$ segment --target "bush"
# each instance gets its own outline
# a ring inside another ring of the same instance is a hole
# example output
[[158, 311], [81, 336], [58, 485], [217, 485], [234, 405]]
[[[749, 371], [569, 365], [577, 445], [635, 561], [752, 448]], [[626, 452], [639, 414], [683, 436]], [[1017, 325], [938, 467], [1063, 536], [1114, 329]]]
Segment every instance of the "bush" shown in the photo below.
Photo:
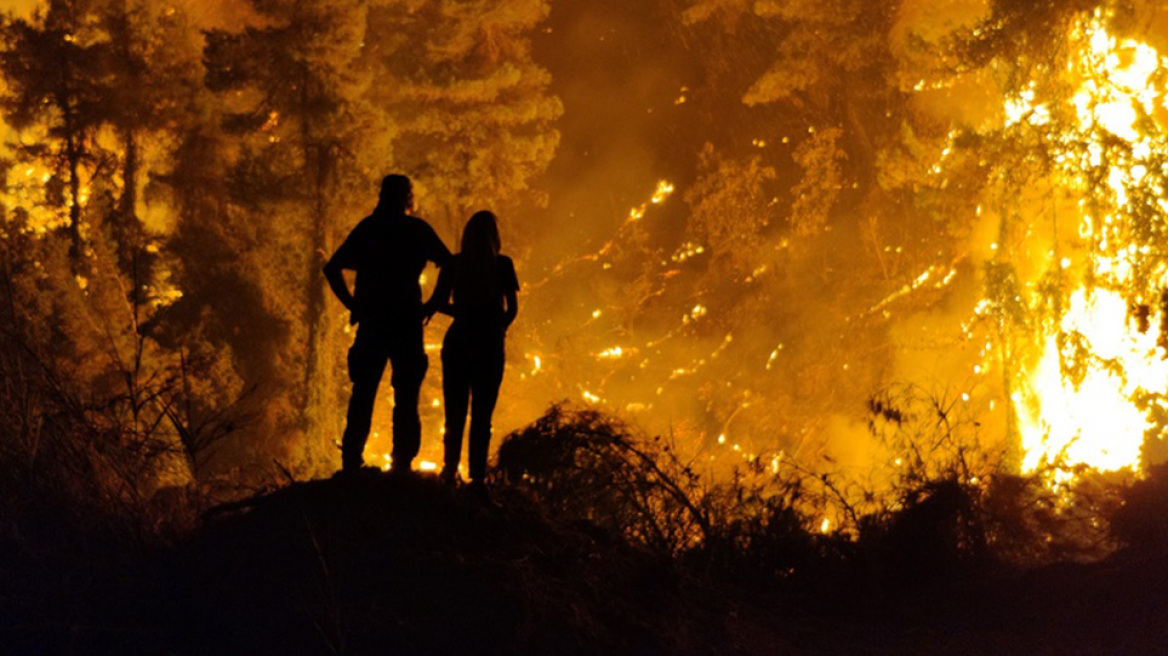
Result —
[[704, 493], [701, 478], [691, 467], [679, 461], [672, 448], [658, 437], [646, 442], [634, 439], [625, 425], [594, 410], [569, 410], [563, 404], [552, 406], [546, 414], [531, 425], [506, 437], [498, 450], [496, 476], [505, 484], [531, 494], [554, 516], [571, 521], [586, 521], [664, 554], [671, 556], [708, 538], [712, 532], [710, 513], [702, 504]]
[[1116, 537], [1137, 553], [1164, 553], [1168, 546], [1168, 513], [1164, 513], [1168, 505], [1168, 463], [1150, 467], [1146, 477], [1132, 484], [1121, 492], [1122, 505], [1115, 509], [1111, 516], [1111, 526]]
[[577, 410], [562, 404], [553, 406], [544, 416], [526, 428], [507, 436], [499, 448], [496, 474], [499, 483], [530, 494], [550, 515], [569, 521], [586, 522], [667, 558], [686, 563], [694, 571], [746, 581], [785, 579], [831, 560], [835, 539], [811, 532], [811, 518], [799, 509], [805, 475], [773, 474], [756, 459], [735, 470], [732, 476], [716, 480], [695, 471], [692, 463], [681, 461], [674, 446], [661, 437], [637, 438], [624, 423], [591, 409]]

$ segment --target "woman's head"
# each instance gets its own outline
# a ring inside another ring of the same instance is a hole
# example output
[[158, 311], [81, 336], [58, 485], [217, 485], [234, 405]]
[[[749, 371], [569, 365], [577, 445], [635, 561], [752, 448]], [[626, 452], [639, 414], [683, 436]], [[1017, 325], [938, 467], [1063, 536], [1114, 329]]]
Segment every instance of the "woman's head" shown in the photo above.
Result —
[[501, 245], [496, 216], [492, 212], [484, 210], [476, 213], [468, 220], [463, 232], [461, 244], [461, 252], [470, 255], [492, 257], [498, 255], [501, 249]]
[[497, 257], [500, 251], [500, 239], [495, 215], [489, 211], [478, 211], [468, 221], [462, 233], [460, 257], [463, 261], [459, 267], [454, 289], [454, 305], [485, 306], [493, 305], [501, 302], [498, 292], [497, 275]]

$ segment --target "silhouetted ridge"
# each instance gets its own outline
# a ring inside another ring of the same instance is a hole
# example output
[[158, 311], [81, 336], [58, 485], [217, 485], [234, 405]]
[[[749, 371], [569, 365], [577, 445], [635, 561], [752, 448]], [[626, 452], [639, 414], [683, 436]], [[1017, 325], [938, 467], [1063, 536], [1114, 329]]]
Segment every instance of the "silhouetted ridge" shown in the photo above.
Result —
[[651, 653], [708, 652], [719, 638], [713, 603], [684, 603], [678, 580], [667, 566], [595, 529], [555, 524], [519, 497], [509, 496], [499, 505], [485, 504], [431, 479], [364, 472], [357, 476], [300, 483], [214, 512], [202, 535], [188, 547], [190, 606], [198, 611], [187, 626], [194, 651], [201, 653]]

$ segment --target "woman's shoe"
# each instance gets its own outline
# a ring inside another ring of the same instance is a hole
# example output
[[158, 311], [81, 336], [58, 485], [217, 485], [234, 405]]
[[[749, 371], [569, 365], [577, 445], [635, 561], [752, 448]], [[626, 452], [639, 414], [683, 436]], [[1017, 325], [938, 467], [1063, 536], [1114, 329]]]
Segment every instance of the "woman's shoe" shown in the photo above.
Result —
[[458, 472], [456, 468], [444, 468], [439, 475], [439, 479], [441, 483], [448, 487], [453, 488], [457, 487], [459, 480]]
[[465, 487], [467, 495], [472, 501], [485, 505], [492, 505], [492, 499], [486, 484], [480, 480], [473, 480]]

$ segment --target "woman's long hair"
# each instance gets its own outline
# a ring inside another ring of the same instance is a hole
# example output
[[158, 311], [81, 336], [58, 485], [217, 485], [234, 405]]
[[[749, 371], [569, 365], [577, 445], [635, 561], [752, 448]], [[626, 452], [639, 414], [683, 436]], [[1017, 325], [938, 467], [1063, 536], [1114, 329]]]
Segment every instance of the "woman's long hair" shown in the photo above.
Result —
[[489, 306], [495, 303], [499, 303], [497, 258], [500, 252], [501, 245], [496, 216], [492, 212], [483, 210], [476, 213], [469, 219], [464, 229], [461, 242], [461, 261], [455, 287], [455, 305], [467, 305], [475, 307]]

